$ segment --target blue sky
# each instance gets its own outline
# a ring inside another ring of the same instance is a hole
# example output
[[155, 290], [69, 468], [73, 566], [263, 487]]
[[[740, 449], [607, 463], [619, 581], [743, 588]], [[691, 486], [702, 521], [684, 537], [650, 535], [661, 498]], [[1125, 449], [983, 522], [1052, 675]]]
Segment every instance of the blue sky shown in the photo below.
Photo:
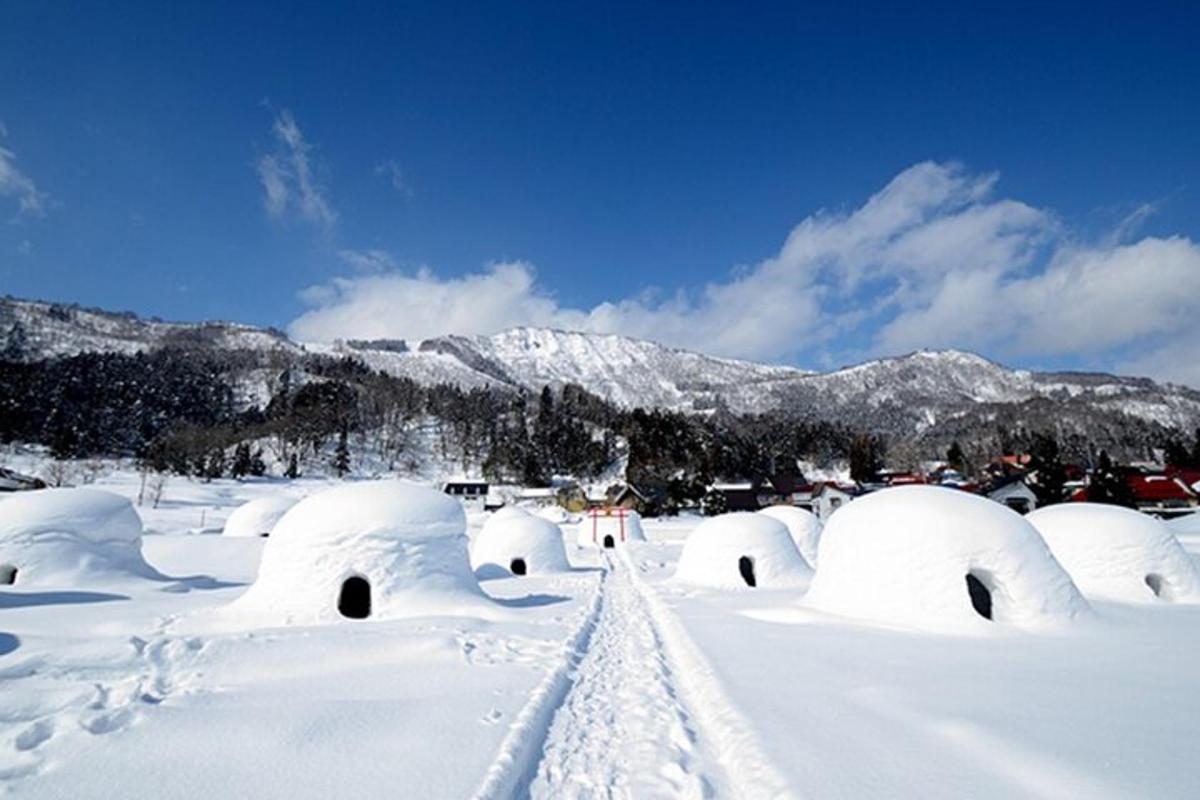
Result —
[[1200, 61], [1195, 54], [1200, 11], [1191, 3], [1045, 9], [1044, 4], [878, 6], [579, 4], [305, 4], [304, 9], [256, 4], [73, 5], [7, 2], [0, 45], [0, 291], [183, 319], [225, 318], [284, 327], [308, 338], [486, 332], [523, 323], [627, 333], [721, 354], [825, 367], [925, 346], [970, 348], [1017, 366], [1117, 368], [1200, 385], [1195, 347], [1200, 280]]

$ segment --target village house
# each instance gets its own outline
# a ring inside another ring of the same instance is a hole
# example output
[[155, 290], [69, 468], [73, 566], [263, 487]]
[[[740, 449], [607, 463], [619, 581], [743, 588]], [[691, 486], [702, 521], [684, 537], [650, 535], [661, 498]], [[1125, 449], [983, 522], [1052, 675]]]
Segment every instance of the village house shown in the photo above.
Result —
[[487, 496], [489, 492], [489, 485], [487, 481], [475, 479], [455, 478], [446, 481], [442, 487], [442, 492], [460, 501], [468, 511], [479, 511], [484, 510]]
[[1025, 482], [1022, 474], [1017, 473], [996, 480], [984, 487], [983, 493], [990, 499], [1002, 504], [1022, 514], [1027, 514], [1037, 508], [1037, 497]]

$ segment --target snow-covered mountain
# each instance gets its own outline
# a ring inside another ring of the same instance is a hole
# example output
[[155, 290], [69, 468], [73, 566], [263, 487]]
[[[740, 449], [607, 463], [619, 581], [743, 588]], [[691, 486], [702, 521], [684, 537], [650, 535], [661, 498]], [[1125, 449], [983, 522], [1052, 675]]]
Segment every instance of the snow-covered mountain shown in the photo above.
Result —
[[417, 342], [386, 341], [378, 342], [348, 341], [326, 344], [298, 344], [279, 331], [223, 322], [173, 323], [44, 302], [0, 299], [0, 350], [21, 351], [27, 360], [92, 351], [129, 353], [173, 345], [279, 352], [282, 357], [298, 357], [307, 352], [353, 356], [375, 369], [428, 384], [453, 383], [463, 387], [506, 386], [531, 390], [574, 383], [619, 405], [701, 412], [723, 405], [734, 412], [762, 412], [781, 408], [885, 429], [918, 431], [962, 417], [977, 423], [1010, 407], [1050, 407], [1080, 415], [1093, 411], [1121, 413], [1185, 430], [1200, 424], [1200, 393], [1190, 388], [1098, 373], [1042, 373], [1008, 368], [971, 353], [956, 351], [922, 351], [823, 373], [714, 357], [632, 338], [536, 328], [516, 328], [491, 336], [445, 336]]

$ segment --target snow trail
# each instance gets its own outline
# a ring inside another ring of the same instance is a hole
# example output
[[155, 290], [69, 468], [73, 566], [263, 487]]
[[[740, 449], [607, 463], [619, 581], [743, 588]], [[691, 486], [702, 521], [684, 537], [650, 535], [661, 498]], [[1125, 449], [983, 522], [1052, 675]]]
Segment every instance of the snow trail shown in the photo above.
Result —
[[727, 783], [676, 688], [676, 680], [646, 600], [633, 579], [632, 569], [622, 558], [605, 555], [607, 571], [600, 590], [598, 614], [570, 688], [556, 712], [543, 745], [542, 757], [528, 791], [530, 798], [587, 798], [610, 797], [651, 798], [703, 798], [717, 796]]

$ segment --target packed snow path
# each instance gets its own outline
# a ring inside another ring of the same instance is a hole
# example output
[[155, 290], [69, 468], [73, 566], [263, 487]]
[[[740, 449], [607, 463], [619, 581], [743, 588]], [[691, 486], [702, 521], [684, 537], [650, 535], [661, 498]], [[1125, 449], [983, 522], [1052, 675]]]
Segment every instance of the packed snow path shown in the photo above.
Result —
[[601, 583], [598, 616], [569, 691], [555, 713], [529, 793], [532, 798], [699, 798], [716, 796], [725, 783], [676, 687], [675, 677], [664, 653], [662, 639], [628, 565], [619, 557], [606, 556], [607, 572]]

